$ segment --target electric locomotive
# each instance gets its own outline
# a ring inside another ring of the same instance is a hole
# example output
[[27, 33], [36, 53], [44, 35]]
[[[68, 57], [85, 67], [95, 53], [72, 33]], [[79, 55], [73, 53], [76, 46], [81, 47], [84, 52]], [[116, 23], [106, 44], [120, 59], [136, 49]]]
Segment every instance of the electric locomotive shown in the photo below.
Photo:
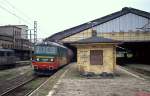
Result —
[[64, 46], [60, 44], [52, 42], [42, 42], [44, 43], [40, 43], [35, 46], [35, 51], [32, 58], [32, 63], [34, 70], [35, 73], [38, 74], [44, 74], [42, 75], [46, 74], [44, 75], [48, 74], [53, 71], [56, 70], [61, 67], [65, 65], [66, 64], [70, 63], [71, 59], [72, 59], [72, 55], [73, 55], [71, 50]]

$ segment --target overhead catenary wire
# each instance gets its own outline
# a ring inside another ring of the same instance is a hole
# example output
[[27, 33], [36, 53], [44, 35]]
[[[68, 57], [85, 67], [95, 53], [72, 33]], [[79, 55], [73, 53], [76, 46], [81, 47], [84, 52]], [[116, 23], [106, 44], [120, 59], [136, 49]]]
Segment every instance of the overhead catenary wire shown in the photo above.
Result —
[[19, 13], [26, 17], [28, 19], [32, 21], [34, 21], [24, 13], [17, 8], [11, 3], [7, 0], [4, 0], [4, 2], [5, 2], [9, 5], [15, 10]]
[[7, 6], [7, 8], [1, 5], [0, 4], [0, 8], [10, 14], [14, 16], [20, 20], [23, 20], [21, 21], [25, 22], [29, 24], [33, 24], [32, 23], [26, 20], [22, 17], [21, 17], [14, 12], [10, 11], [8, 8]]
[[[7, 0], [1, 0], [0, 6], [0, 10], [1, 9], [14, 16], [25, 23], [31, 25], [33, 25], [33, 23], [34, 22], [30, 23], [32, 22], [30, 21], [34, 21], [26, 15], [18, 9], [12, 4]], [[36, 36], [37, 37], [35, 34], [36, 30], [37, 32], [37, 27], [35, 28], [33, 29], [28, 29], [28, 33], [24, 35], [33, 35], [29, 32], [32, 30], [34, 32], [32, 32], [34, 35], [34, 39], [35, 37]], [[22, 14], [17, 14], [17, 13], [21, 13]], [[27, 18], [24, 18], [25, 17]], [[35, 23], [34, 25], [35, 26]], [[37, 26], [37, 23], [36, 25]]]

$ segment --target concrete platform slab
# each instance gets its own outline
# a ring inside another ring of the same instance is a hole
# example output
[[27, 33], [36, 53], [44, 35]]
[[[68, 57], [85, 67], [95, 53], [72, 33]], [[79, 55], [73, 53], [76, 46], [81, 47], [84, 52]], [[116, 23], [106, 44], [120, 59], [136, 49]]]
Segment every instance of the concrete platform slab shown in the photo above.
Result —
[[79, 74], [77, 70], [76, 64], [72, 64], [70, 69], [68, 69], [60, 79], [57, 84], [52, 91], [51, 90], [48, 96], [150, 96], [150, 82], [142, 79], [137, 76], [136, 78], [136, 75], [129, 72], [128, 72], [120, 67], [117, 67], [116, 71], [115, 72], [116, 74], [114, 78], [110, 79], [87, 79], [79, 75]]

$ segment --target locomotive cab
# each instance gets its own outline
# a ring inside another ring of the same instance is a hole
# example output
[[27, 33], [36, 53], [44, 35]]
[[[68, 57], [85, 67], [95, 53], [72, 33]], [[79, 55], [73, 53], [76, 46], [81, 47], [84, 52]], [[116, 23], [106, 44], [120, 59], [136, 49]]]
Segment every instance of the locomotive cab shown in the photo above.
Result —
[[34, 70], [35, 73], [43, 73], [45, 74], [47, 72], [51, 72], [58, 69], [59, 68], [64, 65], [70, 62], [67, 61], [71, 61], [67, 59], [70, 59], [68, 55], [71, 55], [67, 52], [71, 52], [67, 50], [69, 49], [59, 44], [51, 42], [47, 43], [44, 43], [38, 44], [35, 46], [35, 51], [32, 59], [32, 63]]

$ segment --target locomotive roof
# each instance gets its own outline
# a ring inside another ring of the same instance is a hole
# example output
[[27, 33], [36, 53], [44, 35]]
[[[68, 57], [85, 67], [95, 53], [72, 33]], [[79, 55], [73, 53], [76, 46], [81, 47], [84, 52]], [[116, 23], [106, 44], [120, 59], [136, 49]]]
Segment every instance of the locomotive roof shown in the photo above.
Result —
[[64, 48], [68, 48], [58, 43], [47, 41], [49, 42], [44, 42], [36, 44], [36, 46], [40, 45], [41, 46], [56, 46]]

